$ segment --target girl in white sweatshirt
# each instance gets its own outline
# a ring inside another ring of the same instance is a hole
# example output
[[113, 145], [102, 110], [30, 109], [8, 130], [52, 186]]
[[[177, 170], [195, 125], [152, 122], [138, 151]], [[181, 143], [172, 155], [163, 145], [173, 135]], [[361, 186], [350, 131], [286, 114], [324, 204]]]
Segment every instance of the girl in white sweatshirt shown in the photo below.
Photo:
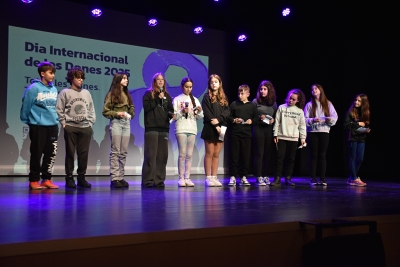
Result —
[[274, 182], [270, 184], [275, 186], [281, 184], [280, 178], [282, 174], [284, 160], [287, 152], [286, 160], [285, 175], [285, 184], [293, 186], [296, 185], [291, 181], [291, 177], [293, 170], [298, 143], [298, 139], [300, 138], [302, 147], [305, 145], [306, 133], [306, 125], [303, 110], [305, 102], [305, 94], [299, 89], [293, 89], [287, 93], [286, 103], [279, 106], [275, 117], [274, 134], [274, 139], [277, 149], [275, 176]]
[[196, 120], [200, 119], [204, 117], [201, 105], [198, 99], [192, 95], [193, 81], [188, 77], [186, 77], [181, 81], [182, 93], [173, 99], [174, 112], [176, 115], [176, 136], [178, 144], [179, 153], [178, 162], [178, 173], [179, 177], [178, 186], [183, 187], [187, 186], [192, 188], [194, 185], [190, 178], [190, 173], [192, 162], [192, 157], [197, 131], [197, 124]]

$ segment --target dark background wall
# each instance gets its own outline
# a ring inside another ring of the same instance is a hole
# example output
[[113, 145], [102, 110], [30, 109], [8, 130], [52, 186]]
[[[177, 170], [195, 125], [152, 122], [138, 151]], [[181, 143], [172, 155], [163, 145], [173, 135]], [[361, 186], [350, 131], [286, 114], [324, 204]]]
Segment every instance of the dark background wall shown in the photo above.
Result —
[[[224, 9], [209, 10], [202, 8], [196, 9], [176, 6], [171, 0], [170, 8], [154, 9], [155, 13], [168, 20], [153, 28], [147, 27], [143, 22], [146, 18], [145, 8], [136, 10], [142, 15], [133, 15], [128, 3], [113, 2], [101, 18], [94, 19], [88, 15], [90, 1], [64, 1], [36, 0], [34, 5], [27, 5], [18, 0], [6, 0], [0, 21], [0, 84], [3, 89], [0, 101], [0, 121], [4, 121], [7, 72], [16, 70], [7, 70], [7, 47], [8, 25], [116, 42], [211, 56], [209, 73], [218, 73], [222, 78], [230, 101], [236, 99], [237, 87], [244, 83], [249, 84], [252, 92], [250, 98], [254, 99], [256, 89], [260, 81], [266, 79], [271, 80], [277, 90], [278, 104], [282, 104], [287, 92], [294, 87], [302, 89], [309, 100], [311, 83], [320, 83], [339, 114], [339, 122], [331, 129], [327, 176], [346, 176], [346, 145], [343, 128], [344, 115], [356, 94], [363, 92], [369, 95], [372, 115], [370, 135], [367, 140], [365, 160], [361, 172], [362, 179], [396, 179], [398, 156], [396, 112], [397, 100], [395, 77], [398, 67], [398, 54], [394, 35], [396, 31], [395, 20], [388, 11], [381, 9], [378, 4], [362, 6], [338, 2], [312, 1], [288, 4], [294, 11], [290, 17], [284, 18], [278, 14], [272, 15], [271, 11], [255, 1], [236, 2]], [[205, 19], [208, 28], [202, 35], [193, 35], [189, 19], [191, 13], [196, 20]], [[302, 151], [298, 156], [297, 175], [307, 175], [307, 151]], [[236, 42], [239, 31], [246, 31], [249, 37], [246, 42]], [[286, 4], [279, 0], [274, 9]], [[158, 1], [147, 1], [157, 7]]]

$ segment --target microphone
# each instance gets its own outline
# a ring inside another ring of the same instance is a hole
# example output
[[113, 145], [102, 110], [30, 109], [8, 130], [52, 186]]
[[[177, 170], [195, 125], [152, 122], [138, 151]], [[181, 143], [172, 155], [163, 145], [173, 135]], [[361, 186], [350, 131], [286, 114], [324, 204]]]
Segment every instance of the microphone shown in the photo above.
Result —
[[[189, 102], [185, 102], [185, 108], [188, 108], [189, 106]], [[188, 113], [185, 113], [185, 117], [187, 120], [188, 114]]]
[[[166, 99], [165, 94], [164, 96], [161, 100], [162, 107], [164, 108], [164, 103], [165, 101], [164, 100]], [[163, 87], [159, 87], [160, 93], [164, 92], [163, 91]]]

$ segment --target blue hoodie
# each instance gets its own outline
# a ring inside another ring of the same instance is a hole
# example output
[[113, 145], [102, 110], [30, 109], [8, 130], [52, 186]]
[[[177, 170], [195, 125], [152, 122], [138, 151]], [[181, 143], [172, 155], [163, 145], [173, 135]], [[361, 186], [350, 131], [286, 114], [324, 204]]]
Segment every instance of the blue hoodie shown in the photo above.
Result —
[[58, 92], [56, 88], [52, 84], [46, 85], [36, 78], [29, 87], [25, 91], [22, 100], [23, 103], [21, 109], [20, 114], [20, 118], [23, 123], [27, 124], [43, 126], [53, 126], [58, 124], [58, 116], [55, 109], [57, 101]]

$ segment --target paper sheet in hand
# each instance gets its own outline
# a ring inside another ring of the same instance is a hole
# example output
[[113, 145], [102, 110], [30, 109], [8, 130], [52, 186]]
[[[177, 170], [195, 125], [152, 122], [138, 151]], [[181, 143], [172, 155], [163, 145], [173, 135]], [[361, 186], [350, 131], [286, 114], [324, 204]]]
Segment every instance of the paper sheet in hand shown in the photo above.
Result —
[[270, 124], [270, 119], [271, 121], [272, 117], [268, 115], [266, 115], [265, 119], [263, 121], [264, 123], [269, 124]]
[[360, 127], [356, 130], [359, 132], [367, 132], [365, 131], [369, 130], [369, 128], [361, 127]]
[[219, 135], [219, 139], [220, 141], [224, 141], [224, 137], [226, 132], [227, 127], [225, 126], [221, 126], [220, 129], [221, 127], [221, 131]]

